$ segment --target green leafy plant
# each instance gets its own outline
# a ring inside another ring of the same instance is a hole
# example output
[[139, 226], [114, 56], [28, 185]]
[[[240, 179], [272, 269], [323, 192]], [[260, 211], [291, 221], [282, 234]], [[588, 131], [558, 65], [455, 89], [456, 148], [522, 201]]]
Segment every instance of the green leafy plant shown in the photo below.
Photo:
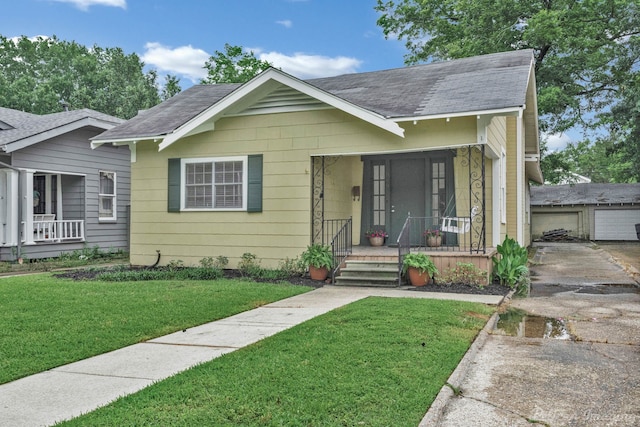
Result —
[[311, 244], [301, 255], [301, 259], [305, 266], [312, 266], [318, 268], [324, 267], [328, 269], [332, 268], [333, 264], [333, 257], [331, 249], [329, 246], [325, 246], [318, 244]]
[[513, 239], [506, 236], [502, 244], [497, 246], [498, 256], [492, 256], [493, 268], [493, 277], [498, 280], [502, 284], [514, 289], [521, 277], [530, 274], [527, 267], [528, 255], [526, 247], [522, 247]]
[[215, 267], [219, 269], [223, 269], [227, 267], [229, 263], [229, 259], [225, 256], [224, 255], [221, 255], [217, 256], [215, 261], [214, 266]]
[[439, 273], [433, 261], [427, 254], [420, 252], [414, 252], [405, 255], [403, 261], [403, 273], [406, 273], [409, 268], [412, 267], [418, 269], [420, 273], [428, 272], [430, 277], [434, 275]]
[[260, 269], [260, 263], [255, 254], [246, 252], [241, 257], [241, 259], [238, 263], [238, 269], [242, 275], [250, 277], [255, 277], [259, 275]]
[[289, 276], [303, 276], [306, 270], [306, 266], [299, 256], [292, 259], [286, 258], [279, 263], [279, 270], [282, 271], [283, 275]]

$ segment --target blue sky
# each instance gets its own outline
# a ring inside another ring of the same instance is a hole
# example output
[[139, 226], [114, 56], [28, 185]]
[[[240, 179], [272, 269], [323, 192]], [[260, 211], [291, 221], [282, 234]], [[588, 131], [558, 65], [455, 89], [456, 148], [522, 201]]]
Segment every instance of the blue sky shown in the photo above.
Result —
[[147, 65], [156, 69], [162, 74], [170, 73], [180, 77], [183, 88], [196, 82], [205, 75], [203, 68], [204, 62], [216, 51], [224, 51], [225, 43], [242, 46], [286, 72], [301, 78], [321, 77], [356, 72], [402, 67], [405, 50], [403, 43], [396, 40], [386, 40], [376, 22], [378, 15], [374, 10], [376, 0], [19, 0], [4, 8], [0, 16], [0, 34], [9, 38], [23, 35], [28, 37], [56, 35], [60, 40], [75, 41], [86, 46], [121, 47], [127, 53], [137, 53]]
[[[75, 41], [86, 46], [121, 47], [127, 54], [136, 53], [150, 67], [158, 71], [163, 82], [165, 74], [178, 75], [182, 89], [195, 84], [206, 75], [203, 68], [205, 61], [217, 51], [224, 51], [225, 43], [242, 46], [286, 72], [302, 79], [403, 67], [406, 50], [402, 41], [385, 39], [376, 22], [379, 15], [374, 9], [377, 0], [14, 0], [9, 7], [5, 6], [0, 14], [0, 34], [9, 38], [21, 36], [31, 37], [56, 35], [60, 40]], [[549, 149], [561, 149], [572, 139], [569, 135], [546, 135]]]

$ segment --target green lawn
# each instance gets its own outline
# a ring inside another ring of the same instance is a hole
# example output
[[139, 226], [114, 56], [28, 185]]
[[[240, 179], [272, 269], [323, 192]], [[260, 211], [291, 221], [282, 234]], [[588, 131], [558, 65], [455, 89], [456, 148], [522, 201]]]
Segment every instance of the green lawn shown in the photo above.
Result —
[[222, 318], [281, 299], [309, 291], [311, 288], [289, 285], [278, 285], [231, 280], [201, 281], [102, 282], [94, 281], [74, 281], [55, 278], [47, 274], [0, 278], [0, 383], [5, 383], [18, 378], [179, 330]]
[[178, 426], [416, 426], [494, 309], [480, 304], [418, 299], [367, 298], [313, 319], [298, 326], [175, 376], [91, 413], [63, 424], [67, 426], [117, 426], [151, 425]]

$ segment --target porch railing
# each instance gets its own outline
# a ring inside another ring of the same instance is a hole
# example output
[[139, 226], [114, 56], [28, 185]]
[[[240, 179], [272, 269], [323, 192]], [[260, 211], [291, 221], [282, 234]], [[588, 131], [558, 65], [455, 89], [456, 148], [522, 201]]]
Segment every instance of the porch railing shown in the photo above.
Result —
[[[463, 233], [442, 232], [440, 226], [442, 222], [442, 218], [434, 217], [412, 217], [409, 215], [406, 220], [400, 233], [397, 240], [398, 250], [398, 260], [399, 264], [398, 283], [400, 286], [402, 278], [401, 275], [404, 256], [413, 251], [469, 252], [474, 253], [487, 252], [482, 237], [484, 231], [483, 226], [475, 219], [470, 216], [466, 217], [457, 217], [461, 222], [465, 221], [469, 221], [472, 225], [468, 231]], [[425, 235], [425, 230], [433, 230], [431, 239]], [[480, 234], [472, 227], [475, 223], [479, 229]], [[434, 230], [438, 230], [437, 235]]]
[[335, 277], [342, 264], [346, 259], [348, 255], [352, 253], [353, 248], [352, 239], [352, 219], [351, 217], [347, 219], [325, 220], [325, 230], [330, 230], [334, 233], [330, 243], [333, 259], [333, 268], [331, 272], [331, 280], [333, 284], [335, 281]]
[[41, 242], [60, 242], [73, 240], [76, 241], [84, 241], [85, 237], [85, 233], [84, 220], [53, 220], [51, 221], [33, 221], [32, 229], [30, 233], [26, 228], [26, 223], [22, 221], [22, 242], [28, 243], [32, 242], [36, 243]]

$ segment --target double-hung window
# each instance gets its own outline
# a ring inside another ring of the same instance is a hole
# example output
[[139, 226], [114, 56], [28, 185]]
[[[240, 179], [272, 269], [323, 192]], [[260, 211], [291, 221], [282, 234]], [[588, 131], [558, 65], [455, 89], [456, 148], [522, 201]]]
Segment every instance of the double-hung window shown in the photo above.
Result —
[[199, 159], [182, 159], [182, 166], [183, 198], [182, 203], [183, 209], [204, 210], [247, 210], [247, 156], [242, 157], [211, 158]]
[[100, 221], [116, 221], [116, 173], [107, 171], [99, 171], [99, 179], [98, 212]]

